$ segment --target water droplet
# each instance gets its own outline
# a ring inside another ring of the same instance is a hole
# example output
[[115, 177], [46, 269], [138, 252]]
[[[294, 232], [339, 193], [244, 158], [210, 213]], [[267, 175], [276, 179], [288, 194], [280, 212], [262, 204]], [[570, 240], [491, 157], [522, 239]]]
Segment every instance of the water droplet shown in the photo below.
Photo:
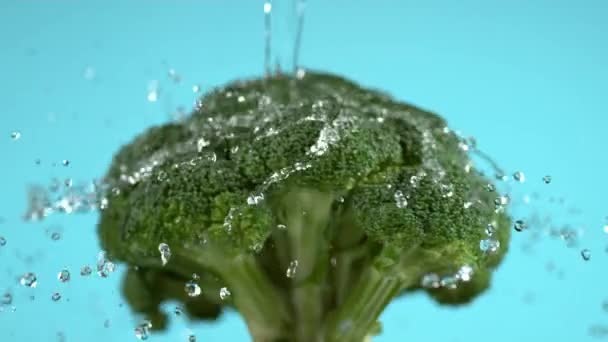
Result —
[[0, 237], [0, 247], [4, 246], [8, 243], [7, 242], [6, 238], [5, 238], [1, 236]]
[[401, 190], [397, 190], [394, 194], [394, 199], [397, 207], [400, 208], [404, 208], [407, 206], [408, 202], [405, 195], [403, 194]]
[[111, 273], [115, 271], [116, 267], [114, 263], [107, 259], [106, 254], [103, 250], [98, 254], [97, 263], [97, 272], [99, 276], [103, 278], [107, 278], [110, 274]]
[[272, 7], [271, 3], [267, 1], [267, 2], [264, 3], [264, 8], [263, 6], [264, 12], [265, 14], [269, 14], [271, 12], [272, 8]]
[[23, 274], [20, 279], [20, 283], [21, 285], [26, 287], [35, 288], [37, 285], [37, 278], [35, 274], [30, 272]]
[[443, 198], [448, 198], [453, 196], [453, 185], [451, 184], [440, 184], [440, 188], [442, 195]]
[[581, 257], [584, 259], [582, 260], [589, 261], [591, 258], [591, 251], [588, 249], [583, 249], [581, 252]]
[[221, 299], [224, 300], [230, 296], [231, 294], [231, 293], [226, 287], [222, 287], [219, 294]]
[[73, 183], [72, 179], [69, 179], [69, 178], [65, 180], [64, 183], [65, 187], [69, 188], [72, 187]]
[[298, 265], [298, 261], [296, 260], [292, 260], [289, 265], [286, 271], [286, 277], [290, 278], [294, 278], [296, 274]]
[[473, 204], [473, 202], [468, 201], [463, 204], [464, 209], [469, 209]]
[[155, 102], [158, 100], [159, 94], [159, 90], [158, 81], [154, 80], [149, 82], [148, 87], [147, 100], [150, 102]]
[[603, 230], [607, 235], [608, 233], [608, 224], [606, 224], [605, 226], [604, 224]]
[[4, 293], [0, 299], [0, 305], [8, 305], [12, 304], [12, 302], [13, 298], [11, 294], [7, 292], [8, 293]]
[[468, 265], [463, 265], [458, 271], [456, 277], [460, 280], [464, 282], [467, 282], [471, 280], [473, 275], [474, 271], [472, 267]]
[[61, 294], [57, 292], [56, 292], [52, 295], [51, 299], [56, 302], [57, 300], [58, 302], [61, 298]]
[[495, 253], [500, 247], [500, 241], [495, 239], [484, 239], [480, 241], [480, 245], [479, 246], [481, 251], [485, 253]]
[[108, 328], [110, 327], [110, 323], [111, 323], [109, 319], [106, 319], [104, 322], [104, 328]]
[[440, 286], [443, 287], [450, 289], [456, 289], [458, 284], [458, 280], [456, 277], [452, 276], [445, 276], [447, 277], [443, 277], [440, 282]]
[[527, 224], [522, 220], [516, 220], [514, 224], [514, 229], [518, 232], [520, 232], [526, 229], [527, 228]]
[[195, 282], [192, 280], [185, 283], [185, 292], [191, 297], [196, 297], [200, 295], [201, 293], [201, 289], [199, 285]]
[[149, 330], [151, 327], [151, 323], [147, 322], [146, 322], [139, 325], [134, 329], [135, 337], [140, 340], [147, 340], [149, 337]]
[[491, 236], [495, 233], [497, 229], [496, 228], [495, 224], [491, 223], [487, 225], [485, 231], [486, 235]]
[[93, 271], [93, 270], [90, 266], [86, 265], [84, 267], [83, 265], [81, 269], [80, 270], [80, 275], [84, 277], [90, 276]]
[[171, 251], [169, 245], [165, 243], [160, 243], [158, 247], [159, 253], [160, 251], [162, 265], [165, 266], [168, 262], [171, 257]]
[[256, 205], [262, 201], [264, 200], [264, 195], [261, 193], [254, 195], [250, 195], [247, 199], [247, 204], [250, 205]]
[[175, 83], [179, 83], [181, 80], [181, 76], [177, 73], [175, 69], [169, 69], [168, 73], [168, 77]]
[[595, 324], [597, 325], [592, 325], [589, 329], [589, 333], [592, 337], [599, 338], [603, 338], [608, 337], [608, 326]]
[[21, 135], [22, 134], [18, 131], [14, 131], [12, 132], [11, 132], [10, 136], [12, 140], [16, 140], [20, 139]]
[[518, 182], [523, 183], [525, 180], [525, 176], [523, 172], [519, 171], [518, 171], [513, 174], [513, 179]]
[[199, 138], [197, 141], [197, 149], [199, 153], [203, 150], [202, 149], [210, 145], [210, 141], [208, 141], [203, 138]]
[[486, 190], [489, 192], [494, 192], [496, 189], [495, 185], [491, 183], [488, 183], [486, 186]]
[[241, 103], [245, 102], [245, 97], [241, 95], [242, 96], [238, 96], [237, 100], [240, 104]]
[[282, 230], [288, 229], [287, 228], [287, 226], [283, 224], [278, 224], [277, 227], [277, 229]]
[[83, 74], [83, 76], [86, 80], [90, 81], [95, 79], [96, 75], [96, 71], [93, 67], [89, 66], [87, 66], [84, 71]]
[[421, 286], [424, 288], [439, 288], [440, 286], [440, 278], [437, 274], [433, 273], [430, 273], [423, 276], [421, 282]]
[[196, 84], [192, 86], [192, 89], [193, 93], [199, 93], [201, 91], [201, 87], [200, 85], [196, 85]]
[[602, 309], [606, 312], [608, 313], [608, 299], [607, 299], [603, 301], [602, 305]]
[[182, 312], [183, 314], [183, 309], [181, 307], [177, 306], [174, 309], [174, 314], [178, 316], [181, 316]]
[[188, 342], [196, 342], [196, 340], [197, 340], [195, 335], [192, 334], [188, 336]]
[[542, 179], [545, 184], [550, 184], [552, 180], [552, 177], [549, 175], [547, 175], [542, 178], [544, 179]]
[[69, 270], [65, 269], [63, 269], [58, 273], [57, 277], [59, 281], [64, 283], [69, 281], [71, 276]]

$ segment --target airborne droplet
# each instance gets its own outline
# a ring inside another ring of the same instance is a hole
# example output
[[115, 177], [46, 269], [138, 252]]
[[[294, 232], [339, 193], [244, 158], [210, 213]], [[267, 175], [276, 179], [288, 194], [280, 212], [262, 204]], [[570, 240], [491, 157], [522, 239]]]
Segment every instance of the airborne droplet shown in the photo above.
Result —
[[521, 183], [523, 183], [525, 180], [525, 176], [523, 172], [519, 171], [518, 171], [513, 174], [513, 179]]
[[527, 224], [522, 220], [516, 220], [514, 224], [514, 229], [518, 232], [520, 232], [526, 229], [527, 228]]
[[582, 260], [589, 261], [591, 258], [591, 251], [588, 249], [583, 249], [581, 252], [581, 257], [584, 259]]
[[86, 265], [81, 268], [80, 273], [81, 276], [88, 276], [92, 274], [92, 268], [90, 266]]
[[61, 294], [57, 292], [56, 292], [52, 295], [51, 299], [56, 302], [60, 300], [61, 298]]
[[547, 175], [542, 178], [544, 179], [542, 179], [545, 184], [550, 184], [552, 180], [552, 177], [549, 175]]
[[57, 277], [59, 281], [64, 283], [69, 281], [70, 279], [70, 274], [69, 270], [65, 269], [63, 269], [58, 273]]
[[135, 337], [139, 339], [140, 340], [147, 340], [149, 336], [149, 330], [152, 326], [150, 322], [146, 322], [139, 325], [134, 329], [135, 335]]
[[35, 274], [30, 272], [23, 274], [20, 279], [20, 283], [21, 285], [26, 287], [35, 288], [37, 285], [37, 278]]

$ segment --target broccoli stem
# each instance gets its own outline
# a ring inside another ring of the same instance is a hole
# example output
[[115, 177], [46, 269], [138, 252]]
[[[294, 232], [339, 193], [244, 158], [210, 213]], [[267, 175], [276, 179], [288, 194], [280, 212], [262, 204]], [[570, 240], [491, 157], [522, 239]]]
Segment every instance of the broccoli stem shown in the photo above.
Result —
[[304, 189], [298, 189], [288, 193], [283, 196], [284, 203], [289, 203], [290, 207], [285, 207], [283, 219], [287, 227], [287, 233], [292, 261], [286, 275], [292, 278], [292, 285], [291, 298], [294, 312], [295, 328], [295, 341], [304, 342], [319, 340], [323, 310], [322, 286], [325, 282], [328, 256], [328, 245], [325, 236], [330, 219], [331, 206], [334, 199], [333, 195], [312, 190]]
[[190, 248], [174, 253], [171, 262], [182, 265], [181, 270], [187, 269], [193, 272], [199, 272], [210, 269], [216, 272], [226, 283], [231, 293], [232, 302], [246, 322], [251, 335], [256, 342], [267, 342], [280, 340], [285, 337], [289, 315], [285, 304], [285, 300], [267, 277], [264, 271], [253, 255], [242, 254], [237, 256], [229, 256], [222, 252], [222, 247], [209, 245], [202, 248]]
[[233, 260], [222, 273], [231, 290], [234, 304], [239, 312], [244, 318], [247, 324], [251, 334], [255, 341], [274, 341], [284, 338], [285, 331], [284, 326], [287, 314], [283, 300], [280, 295], [263, 273], [263, 271], [252, 256], [241, 256]]
[[393, 274], [387, 275], [386, 272], [378, 270], [375, 266], [371, 266], [367, 270], [360, 278], [349, 294], [346, 299], [338, 308], [327, 327], [326, 337], [327, 341], [333, 342], [352, 341], [363, 341], [373, 328], [379, 316], [388, 304], [402, 289], [410, 284], [401, 277]]

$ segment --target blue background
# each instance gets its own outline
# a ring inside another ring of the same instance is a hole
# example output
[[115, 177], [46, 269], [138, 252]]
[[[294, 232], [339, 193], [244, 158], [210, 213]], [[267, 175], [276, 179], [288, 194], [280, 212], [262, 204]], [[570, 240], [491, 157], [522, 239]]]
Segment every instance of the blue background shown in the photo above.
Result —
[[[558, 228], [566, 224], [583, 234], [577, 247], [567, 248], [559, 238], [551, 238], [544, 227], [531, 227], [531, 230], [514, 236], [511, 252], [495, 275], [493, 288], [466, 308], [439, 307], [421, 293], [395, 301], [382, 316], [385, 332], [373, 341], [596, 341], [588, 332], [596, 323], [608, 327], [608, 312], [601, 305], [606, 298], [608, 235], [602, 231], [607, 221], [608, 3], [605, 0], [308, 1], [301, 59], [304, 66], [346, 75], [364, 85], [384, 89], [399, 99], [433, 110], [447, 118], [451, 127], [476, 137], [480, 146], [510, 172], [522, 170], [526, 175], [526, 183], [512, 184], [515, 216], [550, 215]], [[8, 241], [0, 248], [0, 291], [14, 294], [13, 305], [0, 312], [0, 341], [55, 341], [61, 331], [69, 341], [134, 341], [133, 328], [142, 318], [132, 315], [117, 291], [123, 267], [106, 279], [80, 277], [78, 271], [85, 264], [94, 265], [99, 250], [95, 232], [96, 215], [56, 215], [41, 223], [23, 223], [27, 184], [48, 183], [52, 177], [87, 181], [104, 174], [114, 151], [150, 125], [166, 122], [179, 105], [190, 109], [196, 97], [191, 85], [201, 84], [204, 90], [237, 78], [259, 76], [263, 70], [263, 1], [0, 1], [0, 235]], [[201, 341], [247, 341], [246, 328], [236, 314], [228, 314], [216, 325], [189, 322], [178, 316], [168, 333], [153, 335], [151, 341], [185, 341], [192, 330]], [[274, 55], [286, 61], [289, 51], [289, 20], [275, 20], [279, 39]], [[16, 280], [24, 272], [33, 271], [39, 276], [38, 286], [34, 290], [18, 285]], [[146, 100], [149, 81], [159, 80], [161, 97], [154, 104]], [[64, 285], [55, 276], [65, 266], [72, 271], [72, 280]], [[177, 85], [166, 76], [171, 67], [183, 78]], [[590, 248], [593, 258], [586, 262], [579, 256], [582, 248]], [[95, 76], [91, 81], [82, 76], [87, 67], [94, 68]], [[52, 242], [50, 231], [62, 231], [62, 240]], [[49, 298], [58, 290], [64, 297], [57, 303]], [[546, 173], [554, 178], [549, 186], [540, 180]], [[18, 141], [9, 138], [12, 131], [21, 131]], [[527, 205], [521, 196], [537, 193]], [[532, 242], [532, 228], [535, 228], [541, 237]], [[69, 167], [60, 166], [60, 160], [70, 159]], [[284, 19], [291, 17], [276, 4]]]

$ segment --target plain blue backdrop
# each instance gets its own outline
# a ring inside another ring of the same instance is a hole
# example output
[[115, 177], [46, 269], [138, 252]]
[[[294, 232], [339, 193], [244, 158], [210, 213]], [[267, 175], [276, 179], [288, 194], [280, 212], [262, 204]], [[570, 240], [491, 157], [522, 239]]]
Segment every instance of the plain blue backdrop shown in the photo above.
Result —
[[[513, 185], [514, 216], [550, 215], [552, 227], [570, 226], [581, 234], [580, 245], [568, 249], [560, 239], [548, 237], [546, 224], [514, 236], [511, 251], [494, 278], [493, 288], [467, 307], [455, 308], [439, 307], [421, 293], [395, 301], [382, 316], [385, 332], [374, 341], [497, 341], [595, 341], [588, 331], [595, 325], [608, 326], [608, 312], [601, 308], [608, 296], [607, 282], [608, 234], [602, 230], [608, 215], [607, 155], [608, 109], [608, 3], [604, 0], [541, 0], [383, 1], [309, 0], [300, 59], [304, 66], [343, 74], [367, 86], [384, 89], [397, 98], [442, 113], [452, 127], [477, 138], [480, 146], [510, 172], [524, 170], [527, 182]], [[56, 341], [60, 331], [68, 341], [134, 341], [133, 327], [141, 321], [122, 302], [118, 289], [123, 267], [106, 279], [77, 275], [83, 264], [94, 265], [99, 248], [95, 233], [96, 215], [53, 216], [41, 223], [23, 223], [28, 184], [47, 183], [54, 177], [86, 181], [104, 174], [113, 153], [146, 127], [168, 121], [179, 106], [190, 109], [196, 97], [191, 86], [199, 83], [204, 90], [237, 78], [259, 76], [263, 70], [263, 1], [90, 1], [57, 1], [0, 0], [0, 218], [0, 234], [8, 242], [0, 248], [0, 292], [12, 292], [14, 302], [0, 313], [0, 341]], [[202, 341], [248, 341], [245, 324], [231, 312], [214, 325], [191, 322], [175, 316], [169, 333], [153, 335], [151, 341], [185, 341], [192, 331]], [[291, 25], [275, 19], [283, 37], [274, 54], [287, 60]], [[18, 285], [17, 278], [29, 270], [38, 274], [38, 286], [33, 290]], [[147, 101], [148, 86], [156, 79], [161, 90], [158, 102]], [[62, 285], [55, 276], [64, 266], [72, 271], [72, 281]], [[172, 68], [182, 77], [179, 83], [172, 82], [167, 73]], [[582, 248], [588, 248], [593, 256], [586, 262], [579, 256]], [[63, 238], [54, 242], [48, 235], [59, 230]], [[545, 174], [553, 176], [551, 185], [540, 181]], [[50, 299], [55, 291], [64, 296], [56, 303]], [[18, 141], [9, 137], [14, 130], [22, 133]], [[59, 165], [62, 159], [70, 159], [69, 167]], [[531, 199], [528, 205], [521, 199], [527, 194]], [[275, 2], [278, 9], [290, 2]], [[541, 236], [532, 241], [533, 229]]]

